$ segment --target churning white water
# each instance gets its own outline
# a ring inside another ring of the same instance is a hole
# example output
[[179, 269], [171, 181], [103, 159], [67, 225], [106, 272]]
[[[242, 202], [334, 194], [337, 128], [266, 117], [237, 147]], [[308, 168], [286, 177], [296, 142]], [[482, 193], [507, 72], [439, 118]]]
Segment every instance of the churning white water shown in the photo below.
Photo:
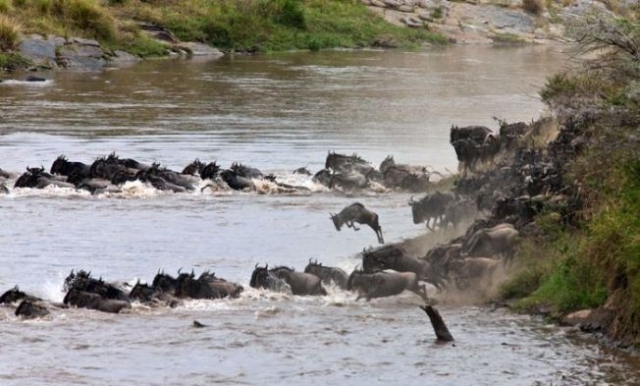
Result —
[[[563, 66], [565, 58], [556, 47], [497, 48], [457, 47], [418, 53], [371, 51], [281, 54], [258, 57], [236, 56], [214, 61], [156, 61], [100, 72], [57, 72], [44, 84], [0, 83], [0, 168], [17, 173], [41, 165], [48, 169], [58, 154], [85, 163], [114, 151], [123, 156], [180, 170], [196, 158], [207, 162], [215, 160], [225, 168], [236, 161], [277, 175], [281, 181], [310, 189], [304, 194], [288, 194], [265, 182], [253, 193], [219, 190], [177, 194], [160, 192], [141, 183], [127, 183], [121, 193], [93, 196], [66, 188], [14, 189], [0, 197], [0, 291], [19, 285], [21, 289], [54, 302], [62, 301], [62, 281], [72, 268], [90, 270], [94, 276], [121, 282], [150, 281], [159, 269], [175, 274], [179, 268], [199, 273], [207, 269], [246, 288], [239, 300], [187, 301], [176, 309], [135, 306], [118, 315], [75, 309], [58, 309], [44, 319], [26, 322], [16, 318], [11, 307], [0, 307], [0, 385], [76, 384], [97, 385], [296, 384], [509, 385], [635, 384], [638, 378], [633, 363], [593, 345], [572, 341], [566, 331], [517, 315], [470, 306], [440, 306], [440, 310], [456, 340], [455, 345], [436, 345], [430, 325], [413, 294], [356, 303], [355, 295], [332, 288], [324, 297], [300, 297], [254, 290], [247, 286], [254, 264], [287, 265], [302, 270], [310, 258], [351, 271], [358, 264], [357, 253], [378, 242], [371, 229], [335, 231], [328, 215], [357, 200], [379, 213], [386, 242], [395, 242], [423, 234], [423, 226], [412, 224], [408, 194], [379, 189], [360, 196], [330, 191], [291, 171], [304, 166], [315, 172], [323, 167], [327, 152], [357, 153], [376, 165], [391, 153], [397, 162], [425, 165], [444, 174], [457, 170], [455, 155], [448, 143], [450, 125], [482, 124], [497, 130], [495, 117], [512, 122], [536, 119], [543, 107], [535, 94], [548, 76]], [[207, 327], [192, 328], [195, 319]]]

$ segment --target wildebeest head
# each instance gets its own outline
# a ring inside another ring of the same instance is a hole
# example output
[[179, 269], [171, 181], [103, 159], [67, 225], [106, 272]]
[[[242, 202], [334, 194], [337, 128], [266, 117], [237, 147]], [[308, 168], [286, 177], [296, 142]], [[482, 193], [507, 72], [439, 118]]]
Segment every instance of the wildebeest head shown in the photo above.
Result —
[[326, 187], [330, 187], [332, 184], [331, 179], [332, 181], [332, 174], [329, 170], [325, 169], [322, 169], [315, 174], [311, 180], [315, 183], [320, 184]]
[[151, 301], [156, 291], [153, 287], [146, 284], [141, 284], [139, 280], [138, 280], [135, 285], [131, 290], [128, 297], [132, 300], [137, 300], [145, 302]]
[[60, 155], [52, 164], [50, 171], [51, 174], [56, 174], [67, 175], [69, 161], [67, 160], [66, 156], [62, 155]]
[[342, 220], [341, 219], [339, 215], [333, 214], [330, 213], [330, 218], [332, 221], [337, 231], [340, 231], [343, 224]]
[[313, 260], [314, 259], [310, 258], [308, 263], [304, 270], [304, 273], [313, 273], [318, 271], [319, 269], [324, 268], [320, 262], [319, 264], [317, 260], [313, 261]]
[[15, 287], [7, 291], [3, 294], [0, 297], [0, 304], [8, 304], [13, 303], [26, 297], [27, 297], [27, 294], [19, 290], [19, 287], [16, 285]]
[[409, 202], [412, 212], [412, 216], [414, 224], [418, 224], [425, 221], [427, 217], [427, 213], [430, 209], [430, 204], [429, 202], [430, 196], [428, 195], [416, 202], [412, 197]]
[[366, 274], [362, 269], [356, 268], [349, 276], [347, 281], [346, 288], [347, 290], [351, 291], [355, 290], [360, 287], [361, 288], [363, 275], [367, 275]]
[[260, 267], [256, 264], [251, 276], [250, 283], [251, 288], [268, 288], [268, 282], [269, 274], [268, 265], [265, 265], [265, 267]]
[[394, 159], [392, 155], [388, 155], [381, 163], [379, 167], [380, 172], [384, 174], [389, 168], [395, 165], [395, 163]]
[[155, 288], [168, 293], [174, 293], [176, 288], [177, 283], [175, 278], [168, 274], [164, 273], [159, 270], [152, 282], [152, 286]]
[[220, 167], [215, 161], [210, 163], [203, 167], [200, 171], [200, 177], [203, 179], [211, 179], [211, 180], [215, 179], [218, 175], [220, 171]]
[[201, 162], [197, 157], [193, 162], [188, 165], [182, 170], [181, 174], [194, 175], [197, 173], [201, 173], [200, 172], [205, 165], [203, 162]]

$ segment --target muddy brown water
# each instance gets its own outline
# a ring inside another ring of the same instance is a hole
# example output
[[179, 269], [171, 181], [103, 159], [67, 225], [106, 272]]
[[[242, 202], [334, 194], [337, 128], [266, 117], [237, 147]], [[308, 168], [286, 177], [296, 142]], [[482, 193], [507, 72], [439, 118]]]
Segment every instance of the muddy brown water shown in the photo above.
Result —
[[[44, 320], [22, 321], [13, 316], [11, 307], [0, 307], [0, 385], [70, 384], [87, 385], [305, 384], [502, 385], [638, 384], [636, 360], [574, 338], [567, 331], [528, 317], [469, 305], [440, 305], [440, 310], [457, 342], [453, 345], [436, 345], [425, 314], [418, 307], [419, 299], [410, 294], [358, 303], [354, 295], [330, 288], [328, 297], [297, 297], [248, 289], [249, 276], [256, 263], [283, 264], [302, 270], [310, 257], [351, 271], [356, 265], [358, 252], [377, 243], [371, 229], [335, 231], [328, 215], [357, 200], [379, 212], [386, 242], [396, 242], [424, 233], [423, 227], [412, 224], [407, 194], [380, 190], [356, 196], [330, 192], [291, 172], [304, 165], [314, 172], [322, 168], [328, 150], [358, 154], [377, 165], [390, 153], [398, 162], [424, 165], [447, 174], [458, 166], [448, 140], [450, 125], [483, 124], [497, 130], [496, 117], [510, 121], [530, 121], [538, 116], [543, 107], [536, 94], [547, 76], [567, 64], [558, 47], [493, 48], [485, 47], [456, 47], [419, 53], [377, 51], [290, 53], [257, 57], [235, 56], [216, 61], [152, 61], [100, 72], [57, 72], [44, 85], [10, 81], [0, 84], [0, 168], [21, 173], [26, 166], [49, 166], [60, 153], [84, 163], [111, 152], [180, 169], [197, 157], [205, 161], [218, 160], [224, 167], [237, 160], [311, 189], [308, 194], [277, 195], [267, 183], [256, 193], [209, 192], [184, 194], [163, 194], [141, 184], [129, 184], [123, 194], [96, 197], [63, 189], [17, 189], [0, 198], [0, 291], [18, 284], [20, 288], [54, 302], [62, 300], [62, 281], [71, 269], [88, 269], [96, 276], [119, 281], [151, 280], [159, 268], [174, 274], [178, 269], [213, 270], [220, 276], [246, 285], [245, 293], [236, 300], [190, 301], [174, 309], [152, 309], [137, 305], [119, 316], [77, 309], [55, 310]], [[192, 329], [194, 319], [208, 326]]]

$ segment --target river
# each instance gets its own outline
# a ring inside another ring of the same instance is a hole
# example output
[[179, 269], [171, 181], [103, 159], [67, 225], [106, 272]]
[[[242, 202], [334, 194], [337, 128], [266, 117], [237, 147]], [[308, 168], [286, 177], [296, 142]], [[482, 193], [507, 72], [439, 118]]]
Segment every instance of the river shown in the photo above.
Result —
[[[59, 154], [86, 163], [112, 152], [179, 170], [196, 158], [227, 167], [236, 160], [310, 189], [309, 194], [275, 194], [266, 185], [257, 193], [201, 192], [180, 194], [162, 193], [141, 184], [130, 184], [122, 194], [92, 196], [66, 189], [16, 189], [0, 198], [0, 291], [19, 285], [21, 289], [55, 302], [62, 301], [62, 281], [71, 269], [90, 269], [93, 275], [116, 281], [150, 281], [160, 268], [172, 274], [180, 268], [198, 273], [206, 269], [246, 287], [240, 299], [188, 302], [172, 310], [139, 306], [117, 315], [75, 309], [57, 310], [40, 321], [20, 321], [9, 307], [0, 307], [0, 383], [4, 385], [101, 385], [292, 384], [299, 381], [311, 385], [341, 384], [538, 385], [636, 384], [639, 379], [635, 360], [574, 338], [566, 331], [523, 316], [480, 307], [441, 304], [440, 310], [457, 342], [453, 345], [436, 345], [426, 316], [417, 306], [421, 300], [410, 294], [365, 302], [334, 288], [324, 297], [289, 296], [250, 289], [248, 281], [255, 264], [287, 265], [302, 270], [310, 258], [351, 271], [358, 264], [357, 253], [377, 243], [374, 233], [367, 229], [335, 231], [328, 215], [357, 200], [378, 212], [387, 242], [396, 242], [423, 234], [424, 227], [412, 224], [408, 194], [381, 190], [361, 195], [341, 194], [324, 189], [292, 171], [304, 165], [313, 172], [322, 169], [327, 152], [356, 153], [377, 165], [389, 154], [398, 162], [423, 165], [446, 174], [457, 170], [457, 161], [448, 141], [449, 127], [480, 124], [498, 130], [497, 118], [511, 122], [535, 120], [544, 108], [536, 94], [546, 77], [566, 65], [566, 57], [558, 47], [491, 48], [463, 46], [419, 52], [377, 51], [342, 51], [226, 57], [219, 60], [160, 60], [97, 72], [61, 71], [49, 74], [47, 83], [3, 82], [0, 86], [0, 168], [19, 173], [29, 166], [49, 166]], [[191, 327], [194, 319], [208, 326], [199, 330]]]

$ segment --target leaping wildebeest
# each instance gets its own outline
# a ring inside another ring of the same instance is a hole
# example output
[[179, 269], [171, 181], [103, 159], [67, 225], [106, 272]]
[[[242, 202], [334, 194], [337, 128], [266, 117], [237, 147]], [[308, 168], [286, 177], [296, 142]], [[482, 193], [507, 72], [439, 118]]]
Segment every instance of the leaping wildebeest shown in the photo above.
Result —
[[383, 234], [379, 222], [379, 218], [377, 214], [367, 209], [363, 204], [356, 202], [344, 208], [337, 214], [331, 214], [330, 217], [333, 222], [336, 229], [340, 231], [342, 226], [346, 224], [348, 228], [352, 228], [356, 231], [359, 230], [354, 223], [365, 224], [372, 228], [376, 233], [379, 243], [384, 244]]

